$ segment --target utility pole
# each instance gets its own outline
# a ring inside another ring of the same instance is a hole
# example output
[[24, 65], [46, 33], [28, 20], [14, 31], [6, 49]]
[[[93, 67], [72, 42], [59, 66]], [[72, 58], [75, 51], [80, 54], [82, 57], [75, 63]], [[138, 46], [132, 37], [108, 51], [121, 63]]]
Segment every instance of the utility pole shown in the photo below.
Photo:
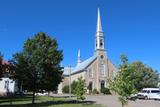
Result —
[[69, 67], [69, 97], [71, 100], [71, 64]]

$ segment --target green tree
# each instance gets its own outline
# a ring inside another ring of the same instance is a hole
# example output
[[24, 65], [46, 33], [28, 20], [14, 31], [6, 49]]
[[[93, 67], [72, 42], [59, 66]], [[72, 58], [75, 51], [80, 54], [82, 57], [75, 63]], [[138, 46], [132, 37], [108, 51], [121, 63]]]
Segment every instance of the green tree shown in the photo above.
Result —
[[40, 90], [52, 91], [56, 91], [59, 83], [61, 82], [62, 78], [62, 67], [60, 67], [60, 62], [61, 62], [63, 57], [62, 52], [62, 50], [58, 50], [58, 45], [56, 39], [52, 39], [51, 37], [46, 34], [42, 32], [35, 34], [34, 38], [28, 39], [24, 44], [23, 51], [15, 54], [13, 57], [14, 57], [12, 63], [15, 67], [15, 78], [19, 81], [20, 87], [22, 84], [23, 83], [24, 88], [33, 92], [33, 97], [32, 102], [34, 105], [35, 99], [35, 92], [39, 91]]
[[10, 77], [9, 72], [9, 63], [8, 62], [4, 62], [3, 64], [3, 56], [1, 52], [0, 53], [0, 81], [2, 77]]
[[85, 85], [85, 80], [81, 79], [83, 78], [82, 77], [78, 78], [77, 84], [74, 92], [74, 93], [76, 96], [78, 101], [79, 100], [84, 100], [85, 98], [84, 93], [85, 95], [85, 87], [84, 89]]
[[126, 55], [121, 55], [121, 60], [122, 64], [119, 65], [119, 71], [115, 78], [112, 80], [110, 80], [110, 86], [111, 90], [115, 91], [118, 95], [120, 95], [119, 99], [121, 102], [123, 107], [128, 102], [127, 99], [130, 95], [135, 93], [135, 92], [139, 91], [144, 88], [151, 87], [157, 87], [158, 81], [158, 75], [157, 71], [156, 71], [139, 61], [131, 63], [128, 62], [128, 59]]
[[33, 86], [29, 85], [33, 82], [28, 80], [28, 79], [32, 77], [30, 72], [27, 70], [29, 70], [28, 66], [29, 68], [27, 57], [24, 56], [24, 53], [20, 52], [18, 54], [17, 52], [14, 56], [13, 54], [13, 58], [14, 59], [10, 60], [10, 69], [12, 76], [12, 77], [18, 84], [18, 92], [22, 92], [22, 86], [25, 90], [26, 89], [30, 91], [32, 90], [31, 87]]
[[69, 85], [65, 85], [62, 89], [62, 92], [65, 93], [69, 93]]
[[131, 63], [131, 67], [132, 66], [134, 71], [133, 71], [136, 75], [136, 82], [134, 84], [137, 90], [139, 91], [144, 88], [155, 87], [157, 87], [158, 81], [158, 72], [147, 66], [141, 62], [140, 61], [136, 61], [136, 62]]
[[118, 94], [119, 96], [118, 98], [122, 105], [122, 107], [123, 107], [128, 104], [128, 97], [132, 96], [131, 95], [131, 94], [135, 94], [137, 91], [134, 85], [134, 83], [136, 79], [134, 79], [135, 75], [133, 72], [133, 70], [132, 66], [128, 63], [128, 59], [127, 56], [123, 55], [121, 55], [121, 60], [122, 64], [119, 65], [119, 71], [116, 76], [113, 80], [110, 80], [109, 85], [110, 89]]
[[[73, 81], [71, 84], [71, 93], [74, 94], [76, 93], [76, 89], [78, 82], [77, 81]], [[64, 94], [65, 93], [69, 93], [69, 85], [65, 85], [67, 86], [64, 86], [62, 90]]]
[[0, 51], [0, 80], [2, 78], [4, 71], [2, 62], [3, 60], [3, 56]]
[[73, 81], [71, 85], [71, 92], [72, 94], [76, 94], [76, 90], [78, 83], [78, 81]]

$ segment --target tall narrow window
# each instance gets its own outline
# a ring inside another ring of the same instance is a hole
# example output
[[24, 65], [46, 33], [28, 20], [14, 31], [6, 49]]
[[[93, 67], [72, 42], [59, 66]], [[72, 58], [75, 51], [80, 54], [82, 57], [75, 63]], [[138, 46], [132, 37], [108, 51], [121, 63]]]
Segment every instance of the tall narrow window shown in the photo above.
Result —
[[93, 77], [93, 70], [91, 69], [89, 69], [89, 77]]
[[89, 89], [89, 93], [91, 93], [93, 89], [93, 83], [91, 82], [89, 82], [88, 89]]
[[96, 41], [96, 48], [97, 46], [97, 39]]
[[103, 41], [104, 40], [100, 39], [100, 47], [103, 47]]
[[105, 75], [105, 68], [104, 64], [100, 64], [100, 75], [103, 76]]
[[100, 86], [101, 84], [101, 92], [104, 92], [105, 85], [105, 81], [103, 80], [102, 79]]
[[5, 80], [4, 89], [8, 89], [9, 87], [9, 81], [7, 80], [6, 82]]

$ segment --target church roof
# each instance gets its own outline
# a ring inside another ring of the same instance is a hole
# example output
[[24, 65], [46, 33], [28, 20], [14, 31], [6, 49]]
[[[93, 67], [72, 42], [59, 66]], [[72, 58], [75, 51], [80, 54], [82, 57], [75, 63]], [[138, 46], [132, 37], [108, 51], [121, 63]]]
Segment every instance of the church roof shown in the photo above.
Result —
[[74, 68], [73, 72], [71, 73], [73, 74], [86, 69], [86, 67], [87, 67], [98, 57], [94, 55], [95, 56], [93, 56], [86, 60], [82, 62]]
[[7, 60], [2, 60], [2, 64], [5, 65], [3, 64], [9, 65], [9, 62], [5, 61]]

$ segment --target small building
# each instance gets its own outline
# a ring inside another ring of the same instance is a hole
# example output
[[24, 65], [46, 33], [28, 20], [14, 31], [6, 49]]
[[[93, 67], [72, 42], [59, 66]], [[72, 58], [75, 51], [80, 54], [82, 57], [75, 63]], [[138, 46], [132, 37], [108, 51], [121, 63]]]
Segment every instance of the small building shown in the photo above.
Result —
[[[7, 96], [7, 95], [15, 93], [16, 89], [17, 91], [16, 82], [12, 79], [10, 79], [8, 74], [9, 72], [6, 68], [6, 71], [2, 78], [0, 78], [0, 96]], [[6, 64], [7, 65], [10, 63], [4, 60], [2, 61], [2, 65]]]
[[0, 96], [5, 96], [9, 94], [11, 94], [15, 92], [15, 81], [13, 81], [13, 80], [6, 77], [5, 77], [1, 79], [0, 82]]
[[81, 77], [85, 80], [86, 90], [88, 86], [91, 89], [87, 89], [91, 91], [95, 89], [100, 92], [102, 88], [107, 87], [108, 85], [108, 79], [114, 77], [116, 73], [116, 68], [112, 62], [109, 59], [107, 55], [107, 51], [106, 51], [104, 46], [105, 46], [104, 34], [102, 28], [100, 12], [100, 10], [98, 7], [97, 25], [97, 27], [95, 35], [95, 49], [93, 54], [94, 55], [89, 58], [83, 61], [81, 61], [80, 49], [79, 51], [78, 49], [78, 58], [76, 67], [69, 69], [68, 67], [64, 67], [64, 71], [65, 73], [70, 72], [72, 73], [67, 75], [64, 75], [64, 79], [62, 83], [60, 83], [58, 90], [59, 93], [62, 93], [62, 89], [64, 86], [69, 84], [70, 81], [71, 83]]

